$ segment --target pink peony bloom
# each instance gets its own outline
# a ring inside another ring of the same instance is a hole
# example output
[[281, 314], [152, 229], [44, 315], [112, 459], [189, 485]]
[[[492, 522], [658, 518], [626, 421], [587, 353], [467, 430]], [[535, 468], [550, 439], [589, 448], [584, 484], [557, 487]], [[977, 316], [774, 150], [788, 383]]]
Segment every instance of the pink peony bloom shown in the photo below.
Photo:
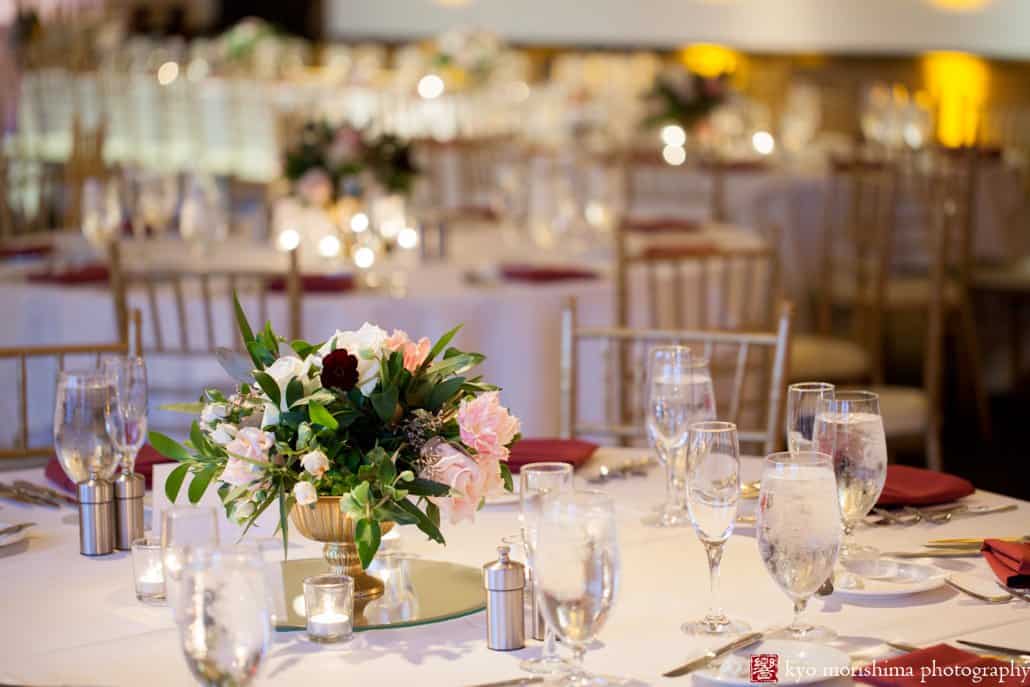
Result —
[[406, 343], [403, 349], [403, 360], [404, 368], [410, 372], [413, 373], [421, 366], [426, 359], [432, 347], [429, 338], [423, 337], [417, 342], [410, 342]]
[[431, 501], [437, 505], [451, 524], [456, 524], [464, 520], [473, 520], [480, 503], [499, 479], [499, 468], [495, 460], [478, 461], [445, 442], [441, 442], [434, 447], [435, 460], [425, 472], [424, 477], [448, 485], [451, 490], [450, 495], [445, 497], [430, 497]]
[[296, 190], [298, 194], [307, 204], [319, 207], [324, 207], [332, 200], [333, 188], [331, 179], [323, 169], [315, 167], [304, 173], [296, 182]]
[[394, 329], [392, 334], [386, 338], [383, 344], [383, 347], [390, 352], [401, 351], [410, 341], [409, 335], [404, 330]]
[[520, 429], [519, 420], [510, 414], [506, 408], [500, 405], [498, 391], [481, 394], [477, 397], [463, 401], [459, 407], [457, 415], [461, 439], [464, 444], [474, 450], [481, 457], [491, 457], [501, 460], [506, 460], [508, 455], [507, 445], [512, 441]]
[[240, 486], [249, 484], [259, 479], [262, 475], [263, 471], [260, 465], [256, 465], [250, 461], [266, 464], [269, 460], [269, 452], [274, 446], [274, 438], [272, 434], [253, 427], [244, 427], [239, 430], [236, 435], [225, 447], [229, 458], [219, 480], [234, 486]]

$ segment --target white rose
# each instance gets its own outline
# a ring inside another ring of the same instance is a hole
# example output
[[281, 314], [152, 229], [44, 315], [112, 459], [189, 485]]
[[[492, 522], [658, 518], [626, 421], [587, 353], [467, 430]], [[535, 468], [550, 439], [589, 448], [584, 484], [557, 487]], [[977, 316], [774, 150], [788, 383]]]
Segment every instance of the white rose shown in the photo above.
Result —
[[262, 417], [260, 427], [262, 428], [271, 425], [276, 425], [279, 421], [280, 411], [278, 407], [271, 403], [265, 403], [264, 410]]
[[290, 381], [295, 378], [300, 378], [304, 391], [304, 395], [308, 395], [320, 385], [320, 381], [317, 375], [310, 379], [308, 374], [317, 361], [309, 357], [303, 360], [294, 356], [283, 356], [275, 361], [272, 365], [266, 368], [265, 372], [275, 381], [280, 393], [280, 410], [287, 410], [286, 397], [286, 389]]
[[228, 414], [228, 406], [224, 403], [217, 402], [206, 404], [201, 411], [201, 422], [206, 425], [210, 425], [215, 423], [219, 420], [226, 418]]
[[322, 477], [329, 467], [328, 459], [322, 451], [314, 450], [304, 454], [301, 458], [301, 463], [304, 469], [309, 473], [318, 478]]
[[358, 361], [359, 387], [364, 395], [369, 396], [377, 384], [380, 365], [379, 359], [382, 354], [385, 342], [388, 336], [386, 331], [376, 326], [366, 322], [356, 331], [337, 331], [318, 351], [319, 361], [334, 350], [344, 349], [356, 357]]
[[225, 445], [231, 442], [238, 432], [237, 428], [231, 424], [218, 422], [214, 430], [210, 435], [210, 439], [217, 445]]
[[244, 501], [237, 501], [233, 508], [233, 518], [240, 522], [244, 521], [254, 513], [255, 507], [254, 503], [248, 500]]
[[300, 481], [295, 484], [293, 491], [293, 495], [299, 505], [309, 505], [317, 501], [317, 493], [313, 484], [305, 481]]

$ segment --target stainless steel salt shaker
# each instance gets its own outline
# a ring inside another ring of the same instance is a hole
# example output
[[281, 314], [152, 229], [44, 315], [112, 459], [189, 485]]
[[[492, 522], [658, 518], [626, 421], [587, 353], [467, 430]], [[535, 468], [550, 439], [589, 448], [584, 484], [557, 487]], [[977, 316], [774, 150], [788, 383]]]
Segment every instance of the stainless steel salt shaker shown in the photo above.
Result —
[[87, 480], [77, 484], [77, 492], [79, 504], [80, 554], [90, 556], [106, 555], [113, 552], [116, 538], [115, 507], [113, 496], [114, 489], [111, 482], [98, 478], [94, 473]]
[[115, 480], [114, 488], [117, 531], [116, 542], [116, 548], [120, 550], [130, 550], [133, 541], [144, 536], [144, 516], [143, 499], [145, 492], [145, 480], [143, 476], [137, 473], [123, 473]]
[[510, 546], [498, 546], [499, 559], [483, 566], [484, 574], [484, 585], [487, 592], [487, 633], [488, 647], [493, 650], [507, 651], [521, 649], [525, 644], [524, 594], [525, 584], [525, 567], [520, 563], [509, 560]]

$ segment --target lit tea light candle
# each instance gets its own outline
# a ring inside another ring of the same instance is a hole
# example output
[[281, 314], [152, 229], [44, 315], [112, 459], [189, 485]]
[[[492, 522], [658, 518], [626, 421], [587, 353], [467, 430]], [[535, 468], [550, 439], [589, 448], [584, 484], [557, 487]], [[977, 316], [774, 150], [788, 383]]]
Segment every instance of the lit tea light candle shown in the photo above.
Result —
[[307, 621], [307, 629], [309, 636], [313, 639], [321, 641], [335, 641], [349, 636], [351, 632], [351, 616], [336, 612], [323, 612], [309, 617]]
[[133, 542], [132, 549], [133, 568], [135, 579], [135, 591], [138, 600], [145, 602], [152, 602], [164, 600], [166, 596], [165, 577], [162, 560], [160, 542], [152, 537], [144, 537]]
[[307, 633], [310, 639], [317, 642], [334, 642], [350, 638], [352, 631], [353, 597], [353, 581], [350, 577], [326, 574], [306, 578], [303, 582], [305, 607], [307, 611]]

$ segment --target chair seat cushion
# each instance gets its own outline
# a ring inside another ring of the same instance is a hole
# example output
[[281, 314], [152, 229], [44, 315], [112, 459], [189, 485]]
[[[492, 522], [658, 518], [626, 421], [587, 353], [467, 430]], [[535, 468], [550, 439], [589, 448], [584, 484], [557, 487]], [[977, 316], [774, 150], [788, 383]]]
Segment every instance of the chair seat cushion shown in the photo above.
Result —
[[848, 340], [831, 337], [801, 334], [793, 337], [791, 351], [790, 376], [792, 380], [805, 381], [854, 382], [868, 377], [870, 373], [870, 363], [868, 353], [858, 344]]

